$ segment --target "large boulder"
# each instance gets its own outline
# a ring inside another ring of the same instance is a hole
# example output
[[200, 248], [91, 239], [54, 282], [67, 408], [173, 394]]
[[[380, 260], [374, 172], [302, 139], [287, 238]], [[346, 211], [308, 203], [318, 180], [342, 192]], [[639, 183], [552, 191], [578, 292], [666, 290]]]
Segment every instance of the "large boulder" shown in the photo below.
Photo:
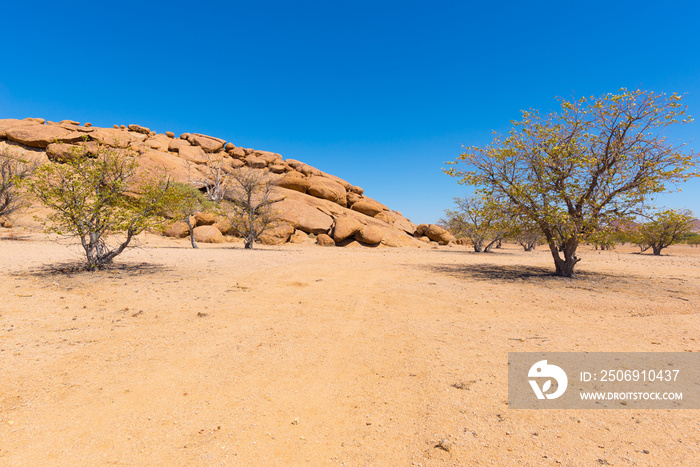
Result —
[[151, 175], [158, 176], [166, 174], [172, 181], [183, 183], [189, 183], [190, 179], [193, 174], [188, 165], [184, 160], [170, 153], [154, 150], [149, 150], [141, 155], [138, 159], [139, 165], [137, 172], [142, 176]]
[[154, 135], [148, 138], [143, 142], [149, 147], [161, 151], [168, 151], [170, 142], [172, 139], [165, 135], [161, 134]]
[[197, 226], [210, 225], [214, 225], [217, 221], [217, 217], [214, 213], [203, 211], [205, 212], [196, 212], [194, 215], [195, 225]]
[[222, 243], [226, 241], [222, 233], [215, 227], [211, 225], [195, 227], [193, 231], [195, 240], [196, 242], [207, 243]]
[[258, 168], [256, 169], [264, 168], [267, 166], [267, 162], [263, 159], [254, 155], [250, 155], [246, 157], [245, 158], [245, 164], [250, 167], [253, 168]]
[[287, 172], [288, 168], [285, 164], [281, 164], [277, 163], [278, 164], [273, 164], [268, 167], [271, 172], [277, 174], [281, 174]]
[[27, 122], [18, 126], [9, 128], [5, 130], [5, 134], [8, 139], [30, 147], [45, 148], [54, 141], [70, 134], [70, 131], [60, 127], [51, 125], [41, 125]]
[[181, 148], [186, 147], [190, 147], [191, 145], [190, 144], [187, 140], [183, 139], [169, 139], [168, 143], [168, 147], [167, 150], [171, 152], [179, 152]]
[[413, 237], [402, 231], [395, 229], [384, 229], [384, 235], [381, 241], [381, 244], [390, 247], [402, 247], [421, 246], [421, 241]]
[[387, 210], [386, 206], [370, 198], [365, 197], [351, 205], [351, 209], [362, 213], [368, 216], [373, 217], [385, 210]]
[[127, 148], [132, 141], [143, 141], [146, 135], [138, 134], [144, 138], [140, 138], [136, 137], [137, 133], [132, 133], [120, 129], [104, 128], [95, 128], [90, 134], [90, 138], [95, 140], [104, 145], [120, 148]]
[[256, 151], [252, 154], [265, 161], [268, 165], [272, 164], [281, 163], [283, 160], [281, 155], [279, 154], [268, 151]]
[[34, 122], [24, 120], [14, 119], [0, 119], [0, 139], [7, 139], [7, 130], [15, 127], [26, 126], [30, 126], [34, 124]]
[[281, 187], [297, 191], [301, 193], [306, 193], [310, 185], [309, 180], [298, 172], [289, 172], [277, 182], [277, 185]]
[[135, 132], [141, 133], [147, 135], [149, 135], [151, 131], [147, 128], [140, 125], [135, 124], [131, 124], [129, 125], [128, 126], [128, 130]]
[[374, 225], [366, 225], [355, 234], [355, 239], [363, 243], [372, 244], [370, 245], [378, 244], [381, 242], [384, 236], [384, 229], [378, 226]]
[[205, 164], [210, 160], [201, 147], [197, 146], [189, 146], [183, 146], [179, 148], [179, 154], [181, 158], [187, 161], [192, 162], [198, 164]]
[[347, 192], [344, 186], [335, 181], [325, 177], [315, 176], [311, 176], [309, 179], [309, 185], [308, 194], [319, 198], [326, 199], [344, 207], [347, 206]]
[[299, 201], [290, 199], [285, 199], [280, 202], [274, 204], [273, 207], [281, 220], [285, 220], [291, 224], [296, 228], [305, 232], [314, 234], [327, 233], [330, 229], [333, 223], [333, 218], [314, 207]]
[[163, 234], [164, 236], [174, 238], [183, 238], [189, 236], [189, 229], [188, 225], [184, 222], [175, 222], [165, 227]]
[[323, 172], [318, 169], [307, 164], [293, 159], [288, 159], [284, 161], [295, 170], [301, 173], [306, 176], [315, 175], [322, 176]]
[[321, 246], [335, 246], [336, 244], [335, 242], [329, 235], [325, 234], [319, 234], [316, 239], [316, 243]]
[[233, 157], [238, 159], [242, 159], [246, 157], [246, 153], [244, 149], [240, 147], [236, 147], [229, 151], [229, 154]]
[[336, 219], [333, 231], [333, 237], [336, 242], [340, 242], [352, 236], [357, 232], [364, 227], [364, 224], [354, 217], [347, 216], [343, 216]]
[[54, 162], [64, 162], [86, 156], [96, 156], [98, 151], [98, 144], [95, 142], [89, 142], [76, 145], [61, 143], [52, 143], [47, 146], [46, 150], [46, 154], [49, 159]]
[[411, 235], [416, 231], [416, 226], [409, 220], [404, 217], [399, 213], [395, 211], [382, 211], [374, 216], [374, 218], [382, 221], [394, 227]]
[[310, 237], [304, 232], [300, 230], [295, 230], [294, 234], [293, 234], [289, 240], [290, 243], [303, 243], [307, 241]]
[[453, 235], [445, 229], [437, 225], [433, 224], [420, 224], [416, 229], [416, 235], [420, 237], [423, 236], [427, 236], [431, 240], [436, 242], [442, 245], [446, 245], [455, 239]]
[[225, 159], [222, 167], [225, 172], [229, 173], [235, 170], [244, 166], [245, 164], [244, 162], [238, 159], [234, 159], [229, 157], [229, 158]]
[[[45, 119], [41, 118], [27, 117], [22, 120], [39, 124], [43, 124], [47, 121]], [[86, 126], [89, 126], [87, 123]]]
[[295, 231], [295, 227], [287, 222], [280, 222], [274, 227], [263, 232], [259, 239], [260, 243], [268, 245], [279, 245], [287, 242]]
[[191, 134], [189, 140], [193, 145], [201, 147], [204, 152], [210, 153], [214, 153], [219, 151], [223, 149], [225, 145], [225, 140], [205, 135], [195, 133]]

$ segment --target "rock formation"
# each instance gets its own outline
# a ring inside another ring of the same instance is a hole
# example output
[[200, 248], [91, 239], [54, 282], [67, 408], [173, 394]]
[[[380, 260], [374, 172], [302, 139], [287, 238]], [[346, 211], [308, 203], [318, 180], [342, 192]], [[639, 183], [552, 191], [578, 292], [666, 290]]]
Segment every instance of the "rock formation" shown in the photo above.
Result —
[[[45, 163], [61, 163], [74, 156], [77, 146], [81, 154], [95, 154], [98, 144], [130, 150], [137, 156], [140, 170], [166, 171], [173, 181], [198, 184], [200, 189], [213, 182], [209, 166], [220, 163], [224, 174], [243, 166], [265, 171], [278, 178], [275, 195], [283, 199], [274, 205], [280, 220], [277, 227], [266, 233], [260, 241], [266, 244], [277, 244], [303, 241], [304, 235], [316, 235], [321, 245], [374, 246], [382, 245], [394, 247], [426, 245], [417, 238], [424, 237], [443, 245], [455, 240], [447, 231], [435, 225], [417, 227], [398, 212], [365, 195], [363, 189], [297, 160], [283, 158], [280, 154], [235, 146], [232, 142], [198, 133], [184, 133], [178, 138], [171, 132], [158, 134], [145, 127], [134, 124], [102, 128], [67, 120], [59, 122], [47, 122], [42, 119], [0, 119], [0, 139], [24, 147], [39, 161]], [[223, 238], [215, 232], [227, 234], [231, 227], [226, 220], [200, 214], [194, 218], [195, 234], [198, 241], [220, 242]], [[185, 223], [175, 223], [164, 231], [167, 236], [180, 237], [188, 235], [189, 229]]]

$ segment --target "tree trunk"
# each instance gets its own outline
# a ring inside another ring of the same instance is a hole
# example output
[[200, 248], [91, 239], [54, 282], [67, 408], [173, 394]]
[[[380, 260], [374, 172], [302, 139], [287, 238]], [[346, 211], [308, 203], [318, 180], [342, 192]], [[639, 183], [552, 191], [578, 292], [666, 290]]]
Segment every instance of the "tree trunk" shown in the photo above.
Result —
[[[563, 277], [572, 277], [575, 265], [581, 260], [575, 255], [578, 244], [578, 238], [573, 237], [568, 239], [559, 248], [553, 240], [548, 241], [549, 245], [555, 264], [555, 275]], [[564, 257], [562, 258], [559, 250], [563, 253]]]
[[496, 245], [495, 248], [499, 248], [497, 242], [499, 242], [498, 240], [494, 240], [486, 246], [483, 251], [488, 253], [489, 252], [490, 252], [492, 248]]
[[254, 239], [254, 235], [251, 233], [249, 233], [247, 237], [246, 235], [244, 246], [245, 249], [253, 249]]
[[660, 245], [652, 245], [653, 256], [654, 255], [660, 256], [661, 252], [661, 251], [663, 248], [663, 246], [659, 244]]
[[186, 219], [186, 223], [189, 227], [190, 237], [192, 248], [198, 248], [195, 241], [194, 236], [193, 227], [190, 220], [190, 216], [188, 215]]

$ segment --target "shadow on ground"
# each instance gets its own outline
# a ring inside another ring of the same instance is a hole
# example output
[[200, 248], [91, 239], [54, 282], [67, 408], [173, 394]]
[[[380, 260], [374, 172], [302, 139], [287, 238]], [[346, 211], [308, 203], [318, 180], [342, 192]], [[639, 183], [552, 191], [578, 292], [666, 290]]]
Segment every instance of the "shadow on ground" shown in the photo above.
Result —
[[142, 262], [140, 263], [116, 263], [108, 265], [104, 269], [91, 271], [87, 270], [84, 261], [71, 261], [69, 262], [55, 263], [46, 265], [16, 274], [19, 276], [24, 276], [28, 275], [38, 277], [45, 277], [61, 275], [70, 277], [74, 275], [83, 275], [87, 277], [108, 277], [117, 278], [123, 275], [128, 276], [134, 276], [154, 274], [171, 270], [171, 268], [156, 264]]
[[467, 265], [439, 264], [426, 266], [431, 272], [448, 275], [452, 277], [473, 280], [509, 282], [525, 281], [534, 282], [544, 282], [557, 281], [569, 284], [579, 283], [628, 279], [623, 277], [603, 273], [583, 271], [577, 271], [573, 278], [565, 278], [554, 275], [554, 267], [543, 267], [523, 265], [497, 265], [485, 263]]

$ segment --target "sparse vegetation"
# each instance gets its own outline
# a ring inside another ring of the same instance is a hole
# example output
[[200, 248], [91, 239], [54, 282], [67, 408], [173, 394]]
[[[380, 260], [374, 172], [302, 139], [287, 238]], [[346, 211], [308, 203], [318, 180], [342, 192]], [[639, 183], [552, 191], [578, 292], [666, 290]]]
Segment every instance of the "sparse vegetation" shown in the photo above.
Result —
[[195, 213], [209, 209], [215, 206], [215, 203], [209, 201], [205, 195], [193, 185], [181, 183], [172, 183], [171, 188], [173, 196], [172, 211], [176, 218], [180, 219], [187, 224], [192, 248], [198, 248], [194, 236], [194, 226], [192, 223], [191, 218]]
[[685, 243], [691, 246], [696, 247], [700, 244], [700, 234], [694, 232], [690, 232], [684, 239]]
[[446, 173], [459, 178], [460, 183], [475, 185], [482, 196], [504, 199], [521, 215], [538, 225], [548, 244], [555, 264], [555, 275], [571, 277], [580, 258], [576, 256], [577, 247], [603, 226], [633, 211], [652, 194], [664, 191], [667, 183], [681, 182], [698, 175], [692, 170], [698, 163], [696, 155], [680, 146], [672, 146], [663, 136], [663, 131], [671, 125], [689, 122], [681, 96], [674, 94], [668, 96], [640, 90], [632, 91], [623, 89], [617, 93], [589, 99], [561, 100], [561, 112], [542, 116], [536, 111], [524, 111], [522, 120], [515, 122], [507, 138], [497, 137], [486, 147], [470, 147], [452, 164], [465, 163], [467, 169], [451, 168]]
[[[206, 199], [216, 203], [220, 202], [224, 199], [225, 193], [224, 185], [226, 180], [226, 174], [224, 170], [224, 158], [215, 159], [213, 155], [209, 153], [207, 156], [207, 164], [206, 164], [208, 175], [206, 178], [196, 177], [190, 177], [190, 182], [194, 184], [203, 186], [206, 192]], [[190, 171], [192, 171], [192, 167], [190, 167]]]
[[489, 252], [503, 238], [505, 231], [505, 225], [501, 210], [497, 204], [480, 197], [466, 197], [462, 198], [455, 198], [456, 210], [445, 210], [445, 219], [441, 221], [456, 237], [469, 239], [475, 252]]
[[673, 244], [681, 242], [687, 235], [691, 233], [693, 217], [691, 212], [687, 210], [665, 210], [648, 216], [649, 221], [641, 225], [636, 232], [636, 238], [634, 242], [644, 251], [651, 248], [654, 255], [660, 255], [662, 250]]
[[22, 192], [19, 188], [20, 183], [25, 179], [31, 175], [36, 168], [36, 164], [30, 162], [25, 159], [20, 151], [13, 151], [5, 147], [0, 148], [0, 218], [6, 217], [14, 213], [24, 206], [24, 197]]
[[[73, 157], [63, 164], [46, 164], [37, 169], [34, 176], [26, 182], [29, 190], [45, 205], [55, 211], [48, 217], [45, 224], [46, 231], [78, 237], [85, 252], [88, 270], [102, 269], [127, 248], [134, 236], [157, 223], [161, 215], [175, 199], [167, 177], [154, 177], [150, 180], [143, 179], [137, 184], [134, 176], [137, 166], [135, 159], [127, 152], [105, 146], [100, 146], [94, 159], [76, 152]], [[121, 237], [112, 244], [107, 243], [108, 238], [116, 235]]]
[[534, 223], [531, 219], [525, 218], [511, 220], [508, 227], [508, 237], [523, 247], [525, 252], [533, 251], [537, 245], [543, 243], [544, 238], [538, 225]]
[[228, 212], [228, 217], [237, 233], [244, 239], [244, 248], [253, 249], [254, 243], [265, 231], [271, 228], [276, 224], [277, 216], [273, 208], [273, 204], [283, 199], [273, 199], [273, 190], [276, 180], [270, 175], [262, 171], [248, 168], [239, 168], [228, 174], [225, 199], [231, 203]]

